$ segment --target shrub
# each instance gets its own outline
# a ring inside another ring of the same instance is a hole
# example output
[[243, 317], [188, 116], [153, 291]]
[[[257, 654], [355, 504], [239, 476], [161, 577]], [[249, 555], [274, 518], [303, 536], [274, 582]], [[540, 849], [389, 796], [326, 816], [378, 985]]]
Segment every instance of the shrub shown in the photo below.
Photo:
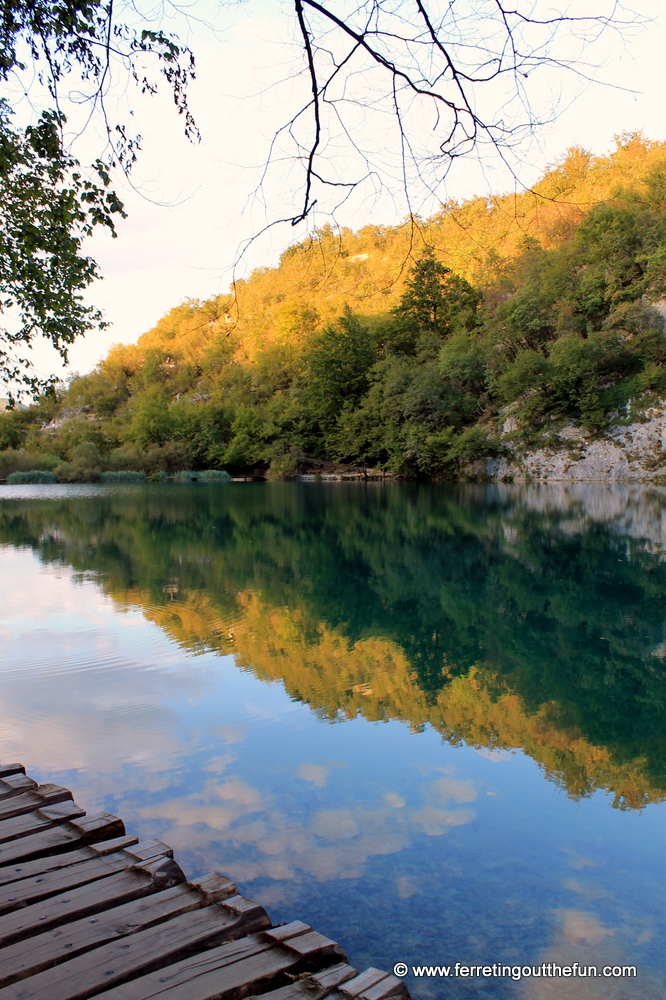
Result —
[[71, 453], [71, 460], [58, 465], [55, 470], [59, 480], [69, 482], [95, 482], [99, 480], [101, 472], [102, 456], [96, 444], [90, 440], [76, 446]]
[[8, 477], [8, 483], [13, 485], [18, 484], [53, 484], [58, 482], [57, 478], [54, 473], [42, 470], [30, 470], [11, 473]]
[[24, 445], [27, 428], [38, 420], [38, 414], [35, 407], [31, 409], [0, 410], [0, 450], [9, 449], [17, 449]]
[[266, 473], [266, 479], [276, 481], [285, 481], [292, 480], [297, 478], [300, 470], [298, 457], [290, 453], [286, 453], [273, 459]]
[[102, 472], [99, 476], [99, 481], [106, 484], [115, 483], [134, 483], [145, 482], [145, 473], [131, 470], [122, 470], [120, 471], [112, 471]]
[[57, 455], [11, 449], [0, 451], [0, 478], [6, 478], [9, 473], [39, 470], [53, 471], [61, 460]]
[[500, 440], [495, 435], [490, 435], [485, 428], [477, 426], [470, 426], [462, 430], [452, 441], [448, 457], [452, 459], [458, 459], [466, 461], [490, 457], [497, 457], [501, 455], [503, 450]]
[[204, 470], [195, 474], [197, 477], [198, 481], [205, 482], [231, 482], [231, 477], [227, 471], [213, 469], [211, 470]]
[[178, 440], [170, 440], [161, 445], [152, 445], [143, 455], [144, 468], [148, 474], [155, 472], [164, 471], [169, 475], [187, 466], [192, 460], [191, 449], [185, 442]]
[[145, 467], [145, 456], [137, 449], [131, 446], [126, 445], [112, 450], [108, 456], [107, 462], [112, 470], [132, 470], [143, 471]]
[[182, 470], [174, 474], [174, 481], [179, 482], [231, 482], [231, 477], [226, 471], [218, 470], [203, 470], [199, 471], [187, 470]]

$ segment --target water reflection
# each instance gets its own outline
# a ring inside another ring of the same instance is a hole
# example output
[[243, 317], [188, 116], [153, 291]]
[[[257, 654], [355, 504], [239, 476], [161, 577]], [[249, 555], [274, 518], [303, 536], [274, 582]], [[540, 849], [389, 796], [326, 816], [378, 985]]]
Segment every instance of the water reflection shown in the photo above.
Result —
[[[172, 846], [205, 848], [213, 835], [222, 836], [230, 833], [235, 845], [242, 845], [242, 859], [231, 862], [235, 877], [244, 883], [261, 877], [275, 880], [290, 879], [305, 873], [321, 882], [337, 879], [352, 879], [362, 876], [369, 857], [395, 854], [407, 847], [419, 832], [436, 838], [473, 820], [476, 814], [472, 808], [457, 808], [457, 803], [474, 801], [476, 793], [470, 782], [453, 781], [447, 778], [421, 783], [415, 790], [416, 808], [405, 808], [405, 800], [397, 793], [387, 792], [374, 802], [362, 805], [355, 803], [345, 808], [313, 808], [304, 823], [302, 815], [286, 813], [276, 798], [260, 791], [231, 774], [206, 780], [195, 792], [137, 809], [140, 817], [153, 821], [169, 821], [168, 838]], [[399, 888], [400, 898], [407, 898], [412, 882], [403, 879]], [[220, 769], [233, 767], [234, 758], [214, 762]]]
[[[601, 487], [383, 488], [249, 485], [236, 487], [169, 487], [0, 490], [1, 587], [0, 733], [5, 758], [24, 759], [39, 776], [71, 785], [82, 804], [121, 813], [134, 831], [171, 842], [192, 875], [217, 868], [233, 876], [279, 920], [301, 916], [344, 943], [358, 964], [575, 960], [600, 963], [605, 954], [641, 964], [640, 983], [577, 983], [569, 995], [560, 983], [452, 982], [449, 997], [598, 1000], [661, 996], [664, 970], [663, 817], [656, 805], [666, 797], [663, 595], [666, 591], [666, 490]], [[411, 982], [416, 996], [442, 996], [440, 982]]]
[[[552, 942], [539, 957], [539, 962], [563, 965], [578, 962], [583, 968], [625, 965], [630, 963], [641, 935], [636, 935], [631, 927], [612, 928], [605, 925], [593, 914], [585, 910], [570, 908], [556, 912], [557, 928]], [[519, 994], [522, 1000], [638, 1000], [660, 1000], [663, 996], [663, 985], [642, 970], [639, 978], [618, 978], [536, 979], [523, 981]], [[653, 934], [651, 930], [645, 930], [642, 935]]]
[[304, 700], [324, 718], [401, 719], [415, 729], [429, 723], [449, 741], [494, 747], [520, 747], [541, 764], [545, 774], [578, 799], [599, 787], [613, 792], [615, 806], [634, 808], [663, 799], [666, 786], [665, 640], [663, 607], [666, 584], [666, 498], [663, 490], [578, 485], [531, 488], [320, 488], [308, 486], [126, 489], [38, 500], [44, 493], [0, 506], [0, 541], [32, 547], [48, 565], [66, 564], [95, 577], [117, 606], [139, 610], [179, 644], [192, 652], [233, 652], [237, 662], [263, 679], [281, 680], [294, 700]]

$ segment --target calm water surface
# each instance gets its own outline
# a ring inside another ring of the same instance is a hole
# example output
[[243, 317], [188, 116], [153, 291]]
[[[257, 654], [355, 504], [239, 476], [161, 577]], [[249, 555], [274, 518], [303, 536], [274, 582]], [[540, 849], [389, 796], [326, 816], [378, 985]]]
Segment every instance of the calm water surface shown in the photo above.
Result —
[[141, 487], [0, 487], [0, 759], [23, 761], [35, 778], [67, 784], [88, 812], [105, 809], [123, 816], [129, 831], [169, 842], [190, 877], [219, 869], [266, 906], [275, 921], [300, 918], [341, 942], [357, 966], [438, 963], [630, 962], [639, 966], [638, 981], [410, 980], [417, 997], [654, 1000], [666, 994], [666, 865], [664, 858], [666, 775], [666, 489], [610, 486], [385, 487], [336, 484], [157, 485]]

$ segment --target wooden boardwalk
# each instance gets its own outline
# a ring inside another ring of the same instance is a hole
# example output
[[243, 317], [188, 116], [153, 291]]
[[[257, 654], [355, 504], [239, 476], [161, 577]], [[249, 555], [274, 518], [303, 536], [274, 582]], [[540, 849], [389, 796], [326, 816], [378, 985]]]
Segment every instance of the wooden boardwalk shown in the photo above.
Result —
[[274, 928], [264, 908], [239, 895], [236, 884], [217, 872], [188, 882], [166, 844], [125, 835], [124, 822], [106, 813], [90, 819], [73, 801], [70, 791], [57, 785], [37, 785], [19, 764], [0, 766], [0, 1000], [83, 1000], [93, 996], [109, 1000], [238, 1000], [250, 997], [277, 1000], [406, 1000], [410, 996], [401, 980], [371, 967], [361, 974], [349, 965], [340, 947], [299, 920]]

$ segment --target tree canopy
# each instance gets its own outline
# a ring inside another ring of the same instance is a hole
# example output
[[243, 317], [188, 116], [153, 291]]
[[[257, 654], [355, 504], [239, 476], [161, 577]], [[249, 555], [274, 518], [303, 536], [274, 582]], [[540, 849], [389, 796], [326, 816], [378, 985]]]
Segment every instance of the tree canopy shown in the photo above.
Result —
[[[665, 293], [666, 202], [663, 197], [666, 162], [666, 147], [632, 136], [610, 158], [584, 160], [578, 150], [540, 183], [544, 190], [569, 183], [566, 212], [542, 213], [537, 191], [524, 197], [509, 229], [505, 202], [453, 206], [424, 225], [425, 246], [415, 254], [401, 284], [386, 288], [386, 274], [408, 245], [409, 232], [373, 226], [356, 234], [327, 229], [285, 253], [279, 268], [259, 270], [237, 289], [242, 319], [234, 322], [229, 297], [178, 305], [134, 345], [114, 348], [93, 373], [73, 379], [57, 399], [43, 399], [29, 411], [0, 416], [0, 457], [4, 470], [47, 467], [64, 479], [79, 479], [84, 474], [73, 451], [88, 441], [99, 450], [98, 469], [135, 470], [158, 476], [184, 469], [226, 468], [235, 475], [262, 472], [281, 479], [323, 462], [369, 465], [408, 477], [456, 477], [471, 460], [500, 454], [507, 444], [516, 449], [558, 445], [560, 432], [572, 421], [594, 436], [627, 419], [628, 408], [654, 405], [666, 391], [666, 340], [663, 315], [657, 307]], [[480, 258], [477, 232], [494, 233]], [[510, 441], [502, 431], [508, 407], [514, 426]], [[590, 191], [603, 198], [590, 205]], [[619, 186], [628, 175], [632, 186]]]

